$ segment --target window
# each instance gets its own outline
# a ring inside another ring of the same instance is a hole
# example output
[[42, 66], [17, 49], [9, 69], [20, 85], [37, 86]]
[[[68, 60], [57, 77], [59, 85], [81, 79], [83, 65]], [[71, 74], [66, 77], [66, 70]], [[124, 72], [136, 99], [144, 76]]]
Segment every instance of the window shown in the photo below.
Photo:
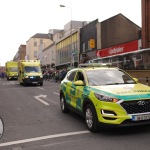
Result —
[[43, 39], [40, 39], [40, 44], [43, 44]]
[[120, 70], [110, 69], [104, 69], [106, 70], [102, 69], [104, 70], [97, 70], [93, 71], [92, 69], [92, 71], [90, 70], [86, 71], [88, 80], [90, 86], [94, 86], [107, 85], [125, 84], [135, 84], [135, 81], [127, 74]]
[[40, 72], [41, 70], [39, 66], [25, 66], [24, 69], [25, 72]]
[[81, 80], [84, 82], [84, 80], [85, 82], [84, 77], [82, 72], [78, 72], [76, 78], [76, 80], [74, 81]]
[[11, 67], [10, 70], [12, 72], [18, 72], [18, 68], [16, 67]]
[[37, 58], [37, 51], [34, 51], [34, 57]]
[[34, 47], [37, 47], [37, 43], [38, 42], [34, 41]]
[[71, 72], [67, 74], [67, 79], [70, 81], [74, 81], [74, 79], [76, 72], [74, 71], [75, 72]]

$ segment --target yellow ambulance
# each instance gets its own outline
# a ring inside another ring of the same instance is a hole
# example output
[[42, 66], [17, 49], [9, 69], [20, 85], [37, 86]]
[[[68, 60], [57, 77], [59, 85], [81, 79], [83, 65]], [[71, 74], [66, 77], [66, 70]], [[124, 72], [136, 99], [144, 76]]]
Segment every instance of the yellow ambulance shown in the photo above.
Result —
[[40, 84], [38, 85], [43, 86], [43, 77], [42, 73], [41, 68], [40, 60], [19, 60], [18, 63], [18, 79], [19, 83], [24, 85], [25, 86], [31, 84], [38, 84], [36, 85]]
[[7, 61], [5, 64], [6, 72], [6, 76], [7, 80], [13, 79], [17, 79], [18, 77], [18, 62], [16, 61]]

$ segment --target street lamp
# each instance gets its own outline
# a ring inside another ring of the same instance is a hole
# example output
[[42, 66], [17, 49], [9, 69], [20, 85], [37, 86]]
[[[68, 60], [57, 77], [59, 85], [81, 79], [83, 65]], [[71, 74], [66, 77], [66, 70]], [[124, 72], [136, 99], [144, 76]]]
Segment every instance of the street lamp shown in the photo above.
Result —
[[64, 5], [60, 5], [60, 7], [65, 7], [70, 9], [71, 20], [70, 25], [70, 32], [71, 42], [70, 40], [71, 49], [71, 65], [74, 66], [74, 54], [72, 54], [73, 53], [72, 50], [73, 49], [72, 46], [73, 41], [72, 38], [72, 8]]

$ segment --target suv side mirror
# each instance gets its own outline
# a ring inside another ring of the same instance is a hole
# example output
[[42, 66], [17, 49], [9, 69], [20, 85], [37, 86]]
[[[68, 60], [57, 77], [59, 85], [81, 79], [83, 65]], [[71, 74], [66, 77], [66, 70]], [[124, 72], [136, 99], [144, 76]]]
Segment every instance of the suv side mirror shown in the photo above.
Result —
[[84, 86], [85, 85], [83, 81], [82, 80], [78, 80], [73, 83], [77, 86]]

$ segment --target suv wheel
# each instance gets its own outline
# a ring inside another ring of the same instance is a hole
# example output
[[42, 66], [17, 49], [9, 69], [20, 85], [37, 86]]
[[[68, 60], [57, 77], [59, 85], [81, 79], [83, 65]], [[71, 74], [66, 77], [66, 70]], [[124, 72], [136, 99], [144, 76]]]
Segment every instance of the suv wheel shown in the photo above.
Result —
[[68, 113], [70, 111], [66, 104], [66, 100], [65, 100], [64, 96], [60, 96], [60, 106], [63, 113]]
[[97, 132], [98, 130], [97, 117], [96, 112], [92, 105], [87, 105], [85, 111], [85, 117], [86, 125], [89, 131], [90, 130], [92, 132]]

